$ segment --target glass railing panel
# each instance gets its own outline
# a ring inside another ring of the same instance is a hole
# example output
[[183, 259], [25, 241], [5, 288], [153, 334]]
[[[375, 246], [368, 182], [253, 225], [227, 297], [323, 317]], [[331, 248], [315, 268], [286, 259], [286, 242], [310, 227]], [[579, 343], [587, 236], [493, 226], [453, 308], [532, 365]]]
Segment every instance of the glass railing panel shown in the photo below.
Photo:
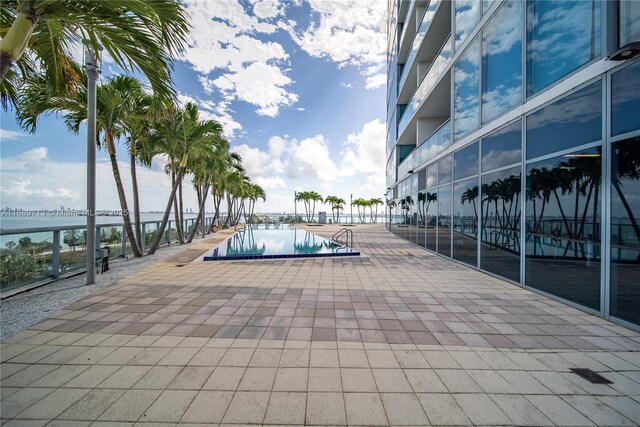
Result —
[[413, 153], [413, 166], [414, 170], [448, 148], [451, 144], [451, 127], [450, 120], [448, 120], [422, 143]]
[[47, 278], [51, 275], [51, 271], [53, 247], [53, 232], [38, 232], [36, 233], [23, 233], [11, 235], [3, 235], [1, 239], [2, 246], [0, 250], [0, 289], [4, 291], [28, 283]]
[[441, 3], [441, 0], [435, 0], [430, 2], [423, 16], [419, 29], [414, 38], [411, 50], [409, 53], [405, 62], [404, 68], [399, 81], [399, 88], [403, 87], [410, 69], [425, 36]]
[[417, 110], [432, 90], [448, 66], [452, 55], [452, 49], [451, 36], [445, 42], [440, 52], [436, 58], [416, 91], [407, 105], [401, 118], [398, 125], [398, 134], [402, 133]]

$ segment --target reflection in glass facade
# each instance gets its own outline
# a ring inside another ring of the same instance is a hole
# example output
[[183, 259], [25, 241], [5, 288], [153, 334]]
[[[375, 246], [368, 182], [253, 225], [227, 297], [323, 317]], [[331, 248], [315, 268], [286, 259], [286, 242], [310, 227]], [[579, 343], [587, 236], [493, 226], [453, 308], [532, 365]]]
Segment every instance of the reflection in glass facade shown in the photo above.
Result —
[[454, 134], [456, 140], [462, 137], [478, 127], [480, 124], [480, 101], [479, 96], [480, 74], [480, 40], [475, 40], [467, 49], [454, 66]]
[[455, 0], [455, 48], [458, 49], [474, 29], [480, 20], [481, 14], [481, 2], [474, 0]]
[[437, 231], [437, 253], [450, 257], [451, 255], [451, 211], [452, 207], [451, 198], [451, 185], [449, 184], [438, 188], [437, 205], [438, 203]]
[[504, 4], [483, 31], [482, 84], [482, 122], [488, 122], [521, 102], [522, 98], [522, 24], [523, 2], [519, 0], [512, 0]]
[[640, 41], [640, 3], [636, 0], [622, 0], [618, 2], [620, 23], [619, 28], [619, 46], [624, 46], [632, 42]]
[[454, 153], [454, 180], [461, 179], [478, 173], [478, 143], [476, 142]]
[[477, 264], [477, 245], [479, 194], [478, 181], [477, 177], [463, 181], [454, 184], [453, 189], [453, 258], [474, 266]]
[[611, 197], [611, 297], [610, 314], [623, 320], [640, 324], [640, 200], [638, 196], [640, 192], [640, 136], [613, 143], [612, 148]]
[[452, 178], [452, 156], [450, 155], [441, 159], [438, 163], [438, 184], [441, 184], [450, 182]]
[[549, 105], [527, 117], [526, 121], [527, 131], [527, 159], [532, 159], [546, 154], [600, 140], [602, 136], [602, 81], [598, 81], [569, 95], [564, 98]]
[[600, 266], [601, 148], [597, 147], [529, 164], [527, 168], [526, 249], [526, 285], [597, 310], [600, 305]]
[[520, 166], [485, 175], [481, 179], [481, 213], [482, 217], [481, 232], [481, 251], [480, 268], [520, 283], [520, 266], [519, 262], [520, 254], [521, 183]]
[[521, 121], [519, 120], [511, 124], [496, 131], [482, 139], [481, 168], [483, 172], [510, 165], [521, 161], [521, 150], [522, 140]]
[[611, 80], [612, 104], [611, 131], [613, 137], [614, 136], [640, 129], [640, 63], [636, 63], [612, 75]]
[[437, 231], [436, 223], [437, 219], [438, 198], [437, 189], [428, 189], [425, 196], [425, 209], [424, 207], [425, 215], [426, 239], [426, 248], [435, 252], [436, 248], [437, 239], [436, 235]]
[[527, 94], [531, 95], [536, 93], [562, 78], [578, 68], [601, 55], [600, 48], [601, 43], [600, 38], [601, 9], [602, 5], [600, 1], [569, 0], [553, 1], [527, 1]]
[[[580, 307], [640, 329], [640, 165], [640, 58], [605, 59], [623, 45], [640, 41], [640, 1], [618, 0], [477, 0], [413, 3], [416, 9], [440, 5], [419, 47], [410, 40], [418, 29], [403, 18], [389, 22], [390, 35], [404, 22], [409, 38], [389, 45], [388, 81], [392, 89], [387, 108], [388, 159], [395, 159], [387, 169], [390, 204], [387, 227], [393, 233], [437, 253]], [[400, 74], [424, 76], [421, 83], [399, 78], [397, 62], [405, 62], [413, 51], [411, 65]], [[399, 1], [390, 0], [395, 10]]]

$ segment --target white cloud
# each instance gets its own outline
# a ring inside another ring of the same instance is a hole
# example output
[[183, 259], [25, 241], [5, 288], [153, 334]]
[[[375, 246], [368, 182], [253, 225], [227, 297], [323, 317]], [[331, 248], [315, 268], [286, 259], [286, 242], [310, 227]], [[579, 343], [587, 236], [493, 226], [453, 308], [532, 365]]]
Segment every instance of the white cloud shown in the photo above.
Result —
[[235, 73], [224, 74], [213, 81], [209, 80], [204, 86], [210, 90], [213, 85], [226, 95], [225, 99], [238, 99], [256, 105], [258, 114], [273, 117], [277, 116], [280, 108], [297, 102], [298, 98], [296, 94], [288, 92], [285, 87], [291, 84], [292, 80], [288, 77], [276, 66], [258, 62], [254, 62], [247, 67]]
[[291, 26], [281, 25], [289, 31], [293, 40], [311, 56], [330, 59], [340, 66], [351, 65], [359, 67], [366, 78], [366, 86], [369, 90], [383, 86], [386, 82], [384, 71], [386, 56], [387, 39], [386, 30], [386, 18], [387, 2], [383, 0], [364, 1], [360, 0], [309, 0], [310, 8], [319, 15], [319, 23], [312, 24], [309, 29], [299, 32]]
[[[57, 208], [61, 204], [74, 208], [84, 208], [86, 198], [86, 164], [82, 162], [57, 162], [49, 157], [47, 148], [39, 147], [14, 156], [2, 158], [2, 167], [0, 171], [0, 179], [3, 184], [0, 190], [3, 205], [31, 209]], [[141, 206], [143, 210], [163, 211], [171, 189], [170, 177], [160, 169], [164, 164], [161, 158], [154, 159], [154, 169], [138, 168], [137, 175], [139, 185]], [[96, 203], [98, 209], [119, 209], [120, 205], [113, 177], [111, 165], [108, 159], [99, 158], [96, 167], [96, 173], [98, 193]], [[128, 162], [118, 161], [121, 175], [129, 203], [129, 208], [133, 209], [132, 202], [131, 181]], [[197, 208], [197, 200], [194, 192], [190, 190], [190, 181], [185, 179], [184, 193], [185, 207]]]
[[208, 94], [221, 94], [225, 102], [240, 100], [256, 106], [258, 114], [276, 117], [281, 107], [291, 105], [298, 100], [298, 96], [287, 89], [293, 82], [286, 74], [289, 56], [279, 43], [259, 40], [257, 34], [271, 34], [279, 28], [271, 21], [284, 13], [285, 4], [274, 0], [255, 1], [251, 12], [256, 16], [251, 16], [237, 0], [217, 1], [205, 1], [189, 0], [184, 3], [193, 27], [183, 57], [200, 75], [199, 79]]
[[342, 154], [343, 159], [343, 168], [347, 168], [350, 172], [379, 173], [384, 177], [386, 159], [385, 144], [386, 125], [378, 119], [376, 119], [365, 124], [361, 132], [348, 135], [345, 145], [346, 149]]
[[16, 131], [4, 129], [0, 128], [0, 142], [13, 141], [18, 140], [24, 138], [28, 138], [32, 136], [28, 134], [21, 131]]

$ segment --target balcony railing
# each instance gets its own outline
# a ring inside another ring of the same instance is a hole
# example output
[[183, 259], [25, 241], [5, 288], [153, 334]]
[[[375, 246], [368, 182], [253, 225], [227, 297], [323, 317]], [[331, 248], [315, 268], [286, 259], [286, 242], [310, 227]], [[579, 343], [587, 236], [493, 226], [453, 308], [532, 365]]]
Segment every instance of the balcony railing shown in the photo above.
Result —
[[399, 81], [399, 88], [402, 88], [406, 80], [414, 60], [425, 36], [441, 3], [441, 0], [435, 0], [430, 2], [423, 16], [418, 32], [416, 33], [413, 41], [411, 50], [408, 55], [401, 75]]
[[447, 120], [443, 125], [434, 132], [420, 145], [414, 150], [412, 157], [413, 163], [412, 165], [414, 169], [425, 163], [438, 154], [450, 147], [452, 142], [451, 133], [451, 121]]
[[[87, 252], [86, 243], [86, 225], [67, 225], [54, 227], [36, 227], [0, 230], [0, 240], [2, 244], [0, 251], [0, 291], [18, 288], [39, 281], [51, 278], [55, 279], [64, 274], [74, 271], [81, 271], [85, 268]], [[122, 258], [133, 254], [122, 223], [96, 224], [96, 249], [109, 247], [109, 259]], [[150, 247], [162, 221], [143, 221], [141, 225], [143, 250]], [[165, 245], [178, 239], [174, 221], [168, 221], [161, 244]], [[195, 218], [184, 219], [182, 226], [188, 234], [195, 223]], [[204, 231], [208, 232], [213, 221], [213, 216], [204, 217]], [[198, 229], [201, 231], [202, 223]]]
[[417, 89], [411, 99], [398, 123], [398, 135], [401, 135], [404, 130], [419, 108], [431, 92], [448, 66], [452, 56], [452, 40], [450, 35], [443, 45], [439, 53], [434, 61]]

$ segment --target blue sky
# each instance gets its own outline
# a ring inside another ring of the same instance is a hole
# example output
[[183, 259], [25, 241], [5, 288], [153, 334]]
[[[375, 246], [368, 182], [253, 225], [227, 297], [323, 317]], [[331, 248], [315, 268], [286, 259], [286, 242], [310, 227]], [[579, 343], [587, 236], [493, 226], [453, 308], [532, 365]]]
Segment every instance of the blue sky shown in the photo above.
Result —
[[[257, 208], [262, 211], [293, 211], [293, 190], [315, 190], [326, 196], [382, 197], [384, 192], [385, 136], [385, 99], [386, 1], [338, 0], [187, 0], [185, 4], [193, 27], [188, 47], [175, 65], [174, 78], [181, 102], [193, 101], [199, 105], [203, 118], [218, 120], [223, 125], [235, 151], [241, 154], [252, 180], [265, 188], [268, 200]], [[85, 203], [85, 178], [86, 138], [83, 132], [76, 136], [67, 131], [61, 117], [42, 117], [35, 135], [27, 135], [19, 129], [11, 112], [2, 113], [0, 141], [1, 175], [1, 205], [28, 208], [56, 207], [60, 205], [82, 208]], [[162, 171], [165, 159], [157, 158], [150, 170], [140, 170], [141, 202], [144, 210], [161, 210], [169, 193], [169, 181]], [[115, 209], [119, 207], [107, 154], [98, 152], [98, 209]], [[127, 186], [129, 165], [125, 150], [120, 148], [118, 159]], [[109, 58], [105, 58], [103, 79], [119, 71]], [[196, 208], [195, 195], [186, 191], [185, 206]]]

